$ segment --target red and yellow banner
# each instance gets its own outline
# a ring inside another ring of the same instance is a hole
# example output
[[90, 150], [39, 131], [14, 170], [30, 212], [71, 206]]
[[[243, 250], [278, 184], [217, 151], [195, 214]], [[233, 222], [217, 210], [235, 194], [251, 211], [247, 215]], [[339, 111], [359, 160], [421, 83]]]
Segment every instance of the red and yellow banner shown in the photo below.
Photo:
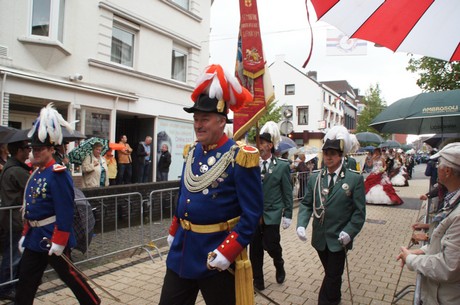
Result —
[[263, 55], [261, 34], [256, 0], [239, 0], [240, 10], [240, 26], [237, 55], [235, 70], [236, 76], [244, 87], [248, 89], [254, 97], [253, 101], [234, 114], [233, 131], [235, 140], [240, 139], [265, 112], [266, 106], [274, 99], [273, 88], [268, 72], [265, 67], [265, 59]]

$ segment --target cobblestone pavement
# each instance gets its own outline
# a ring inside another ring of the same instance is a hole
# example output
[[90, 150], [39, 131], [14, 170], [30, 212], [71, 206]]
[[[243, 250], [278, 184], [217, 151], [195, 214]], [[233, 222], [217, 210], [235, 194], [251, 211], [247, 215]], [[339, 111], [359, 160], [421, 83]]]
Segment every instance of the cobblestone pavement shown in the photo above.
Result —
[[[351, 305], [349, 284], [353, 295], [354, 304], [363, 304], [380, 305], [391, 304], [394, 292], [399, 291], [405, 286], [415, 284], [415, 274], [405, 268], [401, 274], [401, 268], [396, 259], [400, 246], [408, 244], [411, 234], [410, 224], [423, 214], [420, 210], [421, 202], [417, 199], [420, 194], [426, 192], [428, 185], [428, 179], [422, 175], [426, 165], [422, 164], [415, 167], [414, 179], [410, 180], [410, 186], [395, 189], [405, 202], [402, 206], [389, 206], [367, 205], [367, 221], [355, 241], [353, 250], [348, 253], [350, 284], [344, 273], [342, 289], [342, 305]], [[275, 278], [275, 269], [268, 255], [265, 256], [265, 276], [266, 288], [263, 292], [281, 305], [291, 304], [300, 305], [317, 304], [317, 297], [323, 276], [323, 270], [316, 252], [310, 245], [310, 240], [304, 243], [297, 238], [295, 228], [297, 209], [295, 209], [293, 226], [286, 230], [282, 230], [282, 244], [287, 276], [284, 284], [277, 284]], [[102, 299], [102, 304], [123, 304], [138, 305], [158, 303], [165, 272], [165, 256], [161, 259], [157, 257], [152, 263], [145, 251], [130, 258], [121, 259], [85, 270], [86, 274], [93, 278], [96, 283], [110, 291], [114, 295], [121, 299], [121, 303], [112, 300], [97, 287], [96, 290]], [[72, 305], [77, 303], [69, 289], [64, 287], [59, 280], [50, 280], [41, 285], [34, 305]], [[397, 304], [407, 305], [412, 303], [413, 294], [409, 293]], [[255, 304], [262, 305], [271, 303], [257, 294]], [[205, 304], [200, 297], [196, 304]], [[311, 236], [310, 226], [307, 231], [307, 236]], [[163, 246], [160, 251], [166, 252], [167, 248]]]

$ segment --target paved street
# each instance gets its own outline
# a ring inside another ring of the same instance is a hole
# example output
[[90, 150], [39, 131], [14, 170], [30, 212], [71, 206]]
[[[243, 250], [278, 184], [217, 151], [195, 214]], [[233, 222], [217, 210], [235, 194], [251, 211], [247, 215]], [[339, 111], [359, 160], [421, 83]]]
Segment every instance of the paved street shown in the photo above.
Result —
[[[351, 288], [354, 304], [362, 304], [383, 305], [391, 303], [401, 270], [399, 263], [395, 259], [400, 246], [408, 244], [412, 232], [410, 226], [419, 216], [420, 201], [416, 198], [428, 188], [428, 179], [422, 175], [426, 165], [422, 164], [415, 167], [414, 179], [409, 182], [411, 186], [395, 188], [405, 202], [402, 206], [385, 206], [367, 205], [367, 220], [363, 229], [355, 241], [353, 250], [348, 253]], [[321, 264], [316, 253], [310, 244], [310, 240], [305, 243], [298, 239], [295, 230], [297, 209], [295, 209], [293, 225], [288, 229], [282, 231], [282, 243], [287, 275], [284, 284], [277, 284], [275, 278], [275, 269], [268, 255], [265, 256], [265, 274], [266, 288], [263, 292], [281, 305], [293, 304], [300, 305], [317, 304], [317, 296], [323, 275]], [[121, 299], [121, 303], [112, 300], [97, 288], [95, 289], [103, 300], [102, 304], [128, 304], [132, 305], [157, 304], [165, 272], [165, 259], [155, 258], [153, 263], [144, 252], [131, 258], [119, 260], [84, 271], [99, 284]], [[64, 287], [58, 279], [44, 283], [40, 288], [35, 305], [66, 305], [77, 304], [70, 290]], [[415, 274], [404, 268], [398, 286], [398, 291], [405, 286], [415, 283]], [[348, 279], [345, 273], [342, 287], [343, 305], [351, 304]], [[411, 293], [397, 303], [407, 305], [413, 303]], [[256, 304], [263, 305], [271, 303], [260, 296], [256, 296]], [[306, 236], [311, 236], [310, 227]], [[162, 247], [161, 251], [167, 251], [167, 247]], [[205, 304], [201, 299], [197, 304]]]

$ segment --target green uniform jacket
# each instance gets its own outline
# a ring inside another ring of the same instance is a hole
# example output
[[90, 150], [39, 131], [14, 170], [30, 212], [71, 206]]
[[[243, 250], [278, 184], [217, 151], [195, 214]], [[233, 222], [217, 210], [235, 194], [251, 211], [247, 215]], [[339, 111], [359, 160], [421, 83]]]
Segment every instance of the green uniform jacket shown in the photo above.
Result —
[[[342, 231], [348, 233], [352, 241], [360, 231], [365, 221], [365, 196], [364, 181], [361, 175], [342, 166], [341, 172], [339, 174], [334, 185], [329, 194], [323, 195], [325, 189], [327, 189], [328, 181], [327, 171], [324, 169], [314, 173], [308, 182], [306, 194], [299, 207], [298, 220], [297, 227], [307, 227], [313, 212], [313, 207], [314, 199], [317, 209], [321, 204], [321, 197], [324, 198], [325, 215], [323, 224], [320, 224], [320, 220], [313, 215], [313, 230], [311, 243], [314, 248], [320, 251], [325, 250], [326, 245], [331, 252], [337, 252], [341, 250], [342, 246], [338, 240], [339, 234]], [[347, 247], [351, 249], [352, 242]], [[320, 210], [316, 213], [320, 214]]]
[[264, 207], [263, 218], [265, 224], [269, 225], [280, 224], [282, 216], [292, 219], [293, 201], [293, 188], [290, 173], [289, 161], [280, 160], [279, 158], [272, 158], [268, 171], [263, 176], [263, 187]]

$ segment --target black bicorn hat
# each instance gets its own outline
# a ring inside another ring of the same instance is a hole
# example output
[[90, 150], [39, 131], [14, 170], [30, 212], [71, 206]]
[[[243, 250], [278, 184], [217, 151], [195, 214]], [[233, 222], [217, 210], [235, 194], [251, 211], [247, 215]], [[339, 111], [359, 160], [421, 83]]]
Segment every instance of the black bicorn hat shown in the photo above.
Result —
[[331, 149], [341, 152], [345, 151], [344, 150], [344, 140], [342, 139], [326, 139], [326, 140], [323, 145], [322, 149], [323, 151], [326, 150]]
[[201, 94], [193, 105], [192, 107], [185, 107], [183, 108], [186, 112], [191, 113], [197, 112], [197, 111], [210, 113], [214, 113], [222, 115], [226, 117], [228, 112], [227, 105], [226, 101], [220, 100], [216, 98], [211, 98], [206, 94]]

